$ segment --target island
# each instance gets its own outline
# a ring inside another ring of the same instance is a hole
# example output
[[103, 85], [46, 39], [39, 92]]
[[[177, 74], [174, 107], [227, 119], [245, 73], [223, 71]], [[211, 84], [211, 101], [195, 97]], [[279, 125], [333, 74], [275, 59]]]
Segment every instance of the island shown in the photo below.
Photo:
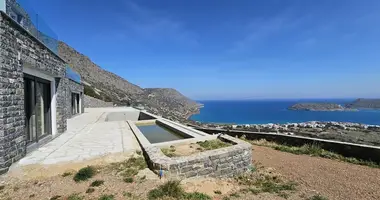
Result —
[[357, 99], [353, 102], [345, 105], [346, 108], [355, 109], [380, 109], [380, 99], [366, 99], [360, 98], [358, 99]]
[[333, 103], [328, 103], [323, 102], [319, 103], [298, 103], [293, 105], [288, 108], [290, 110], [295, 110], [300, 111], [298, 110], [309, 111], [346, 111], [347, 109], [341, 105]]

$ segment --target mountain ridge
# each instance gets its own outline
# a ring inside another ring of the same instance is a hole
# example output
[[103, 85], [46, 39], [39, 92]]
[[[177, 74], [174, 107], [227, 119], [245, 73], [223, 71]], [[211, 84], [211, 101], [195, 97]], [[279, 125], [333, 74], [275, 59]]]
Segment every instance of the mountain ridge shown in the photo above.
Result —
[[173, 88], [144, 88], [132, 83], [116, 74], [108, 71], [96, 64], [87, 56], [79, 52], [65, 43], [60, 41], [58, 48], [59, 55], [77, 72], [81, 75], [83, 84], [88, 88], [90, 87], [96, 93], [100, 93], [108, 99], [118, 105], [123, 105], [142, 106], [147, 110], [155, 114], [160, 115], [173, 120], [184, 121], [190, 114], [199, 112], [199, 104], [185, 96], [175, 89]]

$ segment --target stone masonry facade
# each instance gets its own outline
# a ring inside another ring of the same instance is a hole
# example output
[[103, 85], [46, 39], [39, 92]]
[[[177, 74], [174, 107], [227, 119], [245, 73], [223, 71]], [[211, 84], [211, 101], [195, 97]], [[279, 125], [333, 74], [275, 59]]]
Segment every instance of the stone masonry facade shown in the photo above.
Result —
[[56, 108], [56, 120], [57, 134], [56, 136], [66, 131], [67, 127], [67, 118], [70, 117], [67, 105], [71, 105], [70, 100], [67, 95], [70, 91], [83, 92], [83, 86], [77, 83], [72, 84], [70, 80], [66, 78], [66, 62], [50, 50], [5, 13], [0, 10], [0, 174], [6, 172], [11, 164], [22, 158], [26, 153], [26, 140], [25, 121], [24, 98], [24, 67], [27, 63], [28, 67], [54, 78], [55, 82]]
[[181, 179], [195, 177], [231, 177], [243, 173], [248, 170], [251, 165], [252, 159], [252, 147], [249, 143], [227, 135], [221, 135], [218, 139], [235, 144], [231, 146], [219, 149], [202, 152], [198, 154], [180, 157], [172, 157], [172, 158], [165, 156], [159, 148], [155, 146], [148, 146], [143, 148], [145, 155], [150, 158], [148, 162], [151, 169], [156, 170], [162, 169], [166, 172], [166, 176], [172, 178], [177, 178]]

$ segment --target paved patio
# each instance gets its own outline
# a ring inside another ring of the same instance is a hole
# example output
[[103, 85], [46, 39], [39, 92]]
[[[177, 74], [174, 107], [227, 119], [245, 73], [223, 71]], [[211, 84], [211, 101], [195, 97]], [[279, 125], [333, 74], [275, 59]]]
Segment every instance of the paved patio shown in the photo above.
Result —
[[138, 110], [128, 107], [123, 108], [92, 108], [86, 109], [84, 113], [68, 120], [68, 130], [64, 133], [45, 145], [32, 152], [22, 159], [15, 165], [46, 164], [54, 164], [62, 162], [75, 162], [90, 159], [108, 154], [134, 152], [140, 148], [133, 134], [125, 120], [115, 118], [110, 121], [106, 120], [109, 113], [122, 112], [128, 112], [126, 118], [131, 117], [135, 117]]

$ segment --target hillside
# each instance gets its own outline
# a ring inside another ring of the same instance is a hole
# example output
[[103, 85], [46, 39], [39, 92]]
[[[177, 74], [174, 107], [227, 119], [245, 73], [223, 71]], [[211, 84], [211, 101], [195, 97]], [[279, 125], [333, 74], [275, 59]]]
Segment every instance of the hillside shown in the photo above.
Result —
[[353, 102], [346, 105], [347, 108], [360, 109], [380, 109], [380, 99], [365, 99], [359, 98]]
[[147, 110], [155, 114], [164, 116], [170, 119], [182, 121], [186, 118], [189, 113], [198, 112], [198, 104], [183, 95], [174, 89], [170, 88], [149, 88], [145, 89], [138, 86], [113, 73], [109, 72], [92, 62], [90, 58], [78, 52], [74, 49], [63, 42], [60, 42], [58, 51], [60, 56], [66, 60], [71, 67], [81, 75], [82, 81], [86, 88], [86, 91], [90, 91], [97, 94], [94, 97], [113, 102], [118, 105], [134, 105], [132, 106], [142, 105]]

